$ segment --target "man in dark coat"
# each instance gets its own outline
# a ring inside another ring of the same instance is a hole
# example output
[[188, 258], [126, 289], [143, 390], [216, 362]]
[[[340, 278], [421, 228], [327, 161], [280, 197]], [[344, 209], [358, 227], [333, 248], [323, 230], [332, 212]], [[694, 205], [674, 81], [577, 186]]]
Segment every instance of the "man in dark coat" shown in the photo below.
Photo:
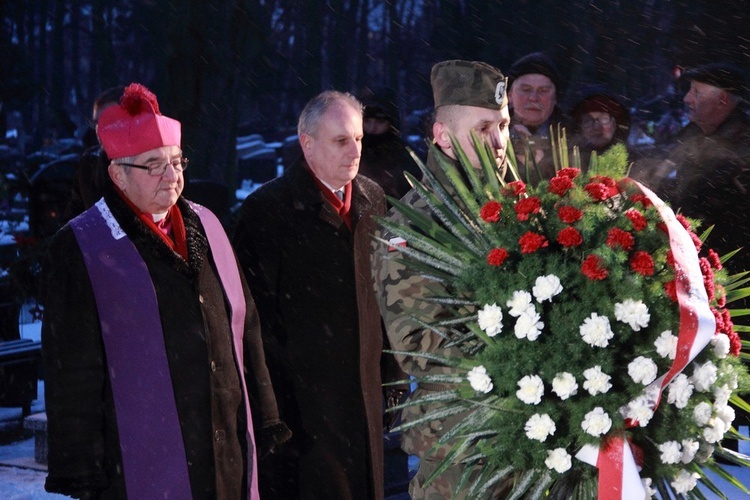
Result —
[[280, 420], [263, 354], [258, 315], [227, 238], [213, 213], [180, 197], [187, 160], [182, 156], [180, 122], [161, 115], [154, 95], [138, 83], [127, 87], [120, 104], [103, 111], [98, 125], [103, 146], [112, 161], [107, 169], [112, 181], [101, 200], [62, 228], [51, 241], [42, 334], [49, 445], [49, 472], [45, 489], [79, 498], [149, 498], [258, 499], [256, 456], [290, 435]]
[[399, 199], [411, 189], [410, 184], [403, 173], [407, 171], [419, 179], [421, 173], [406, 144], [400, 136], [399, 127], [400, 122], [398, 108], [395, 102], [396, 97], [393, 92], [386, 90], [380, 90], [361, 99], [365, 106], [363, 126], [364, 136], [359, 173], [369, 178], [379, 184], [387, 196]]
[[750, 228], [747, 215], [750, 210], [750, 122], [746, 113], [744, 101], [746, 89], [745, 75], [740, 69], [725, 63], [714, 63], [686, 72], [683, 78], [690, 81], [690, 89], [684, 98], [690, 122], [679, 134], [664, 166], [668, 168], [645, 180], [667, 202], [687, 216], [702, 219], [702, 229], [715, 226], [706, 244], [723, 255], [741, 247], [746, 247], [727, 264], [733, 272], [750, 270], [750, 251], [747, 244], [747, 235]]
[[260, 493], [268, 498], [357, 499], [379, 499], [383, 497], [383, 439], [380, 364], [382, 344], [381, 324], [370, 271], [370, 240], [376, 224], [371, 217], [385, 213], [385, 201], [382, 189], [370, 180], [357, 175], [362, 141], [362, 106], [352, 95], [329, 90], [310, 100], [299, 117], [298, 134], [304, 156], [292, 164], [283, 175], [253, 192], [243, 203], [233, 242], [259, 310], [268, 364], [283, 420], [292, 428], [293, 436], [280, 452], [261, 461]]

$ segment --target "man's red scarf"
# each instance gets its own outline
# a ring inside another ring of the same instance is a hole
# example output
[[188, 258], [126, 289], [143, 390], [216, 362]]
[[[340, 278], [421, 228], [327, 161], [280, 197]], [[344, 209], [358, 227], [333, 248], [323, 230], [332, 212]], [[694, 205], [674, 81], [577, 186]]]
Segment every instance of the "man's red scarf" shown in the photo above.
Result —
[[344, 196], [342, 201], [336, 196], [332, 190], [325, 185], [311, 172], [310, 172], [316, 184], [319, 188], [327, 201], [333, 206], [344, 221], [349, 230], [352, 231], [352, 225], [350, 212], [352, 192], [352, 183], [350, 182], [344, 186]]

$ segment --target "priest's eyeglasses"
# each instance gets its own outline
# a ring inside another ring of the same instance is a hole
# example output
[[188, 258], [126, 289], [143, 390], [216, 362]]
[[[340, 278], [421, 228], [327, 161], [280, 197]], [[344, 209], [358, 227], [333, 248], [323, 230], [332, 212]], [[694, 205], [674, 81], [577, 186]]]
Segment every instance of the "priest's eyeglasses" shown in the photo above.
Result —
[[175, 172], [181, 172], [188, 169], [189, 159], [185, 157], [174, 159], [168, 162], [155, 165], [147, 166], [128, 163], [116, 163], [119, 165], [146, 170], [150, 176], [161, 176], [165, 174], [168, 165], [171, 165]]

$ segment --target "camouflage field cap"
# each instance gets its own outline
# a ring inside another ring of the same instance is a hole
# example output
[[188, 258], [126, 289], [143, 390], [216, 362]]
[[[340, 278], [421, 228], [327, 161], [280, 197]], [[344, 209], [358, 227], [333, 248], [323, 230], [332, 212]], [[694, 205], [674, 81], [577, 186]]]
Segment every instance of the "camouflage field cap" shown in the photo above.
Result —
[[459, 60], [449, 60], [435, 64], [431, 71], [431, 82], [433, 93], [435, 109], [444, 105], [453, 105], [474, 106], [492, 109], [501, 109], [507, 105], [506, 93], [507, 81], [500, 70], [483, 62]]

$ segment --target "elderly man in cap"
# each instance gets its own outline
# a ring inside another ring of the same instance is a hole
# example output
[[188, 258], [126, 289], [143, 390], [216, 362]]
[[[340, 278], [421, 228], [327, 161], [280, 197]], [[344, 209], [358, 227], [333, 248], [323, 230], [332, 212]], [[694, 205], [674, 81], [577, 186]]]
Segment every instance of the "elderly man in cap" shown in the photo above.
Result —
[[[678, 134], [675, 144], [662, 168], [661, 175], [667, 174], [664, 181], [657, 176], [643, 179], [677, 210], [688, 216], [702, 219], [704, 228], [716, 225], [707, 243], [721, 253], [726, 253], [747, 245], [746, 236], [749, 229], [747, 214], [750, 210], [750, 125], [745, 108], [746, 77], [740, 69], [725, 63], [712, 63], [687, 72], [682, 77], [690, 82], [690, 89], [684, 98], [690, 123]], [[747, 251], [743, 251], [729, 262], [735, 271], [750, 269], [750, 259]]]
[[[571, 123], [557, 104], [560, 90], [560, 77], [557, 69], [551, 58], [542, 52], [535, 52], [526, 55], [517, 60], [508, 71], [509, 85], [508, 94], [511, 111], [511, 126], [510, 135], [514, 150], [519, 161], [528, 168], [531, 181], [536, 182], [538, 178], [534, 163], [538, 168], [539, 172], [544, 180], [555, 176], [550, 137], [550, 127], [568, 127]], [[522, 178], [526, 178], [523, 167], [520, 167]], [[527, 148], [532, 157], [526, 158]]]
[[290, 435], [280, 420], [263, 354], [257, 313], [228, 240], [214, 214], [181, 198], [187, 159], [181, 154], [181, 123], [160, 113], [155, 96], [139, 83], [128, 86], [118, 104], [107, 108], [99, 117], [98, 132], [107, 156], [112, 159], [107, 170], [112, 181], [99, 201], [60, 230], [50, 243], [43, 331], [49, 449], [47, 490], [79, 498], [149, 498], [258, 499], [256, 456]]
[[[430, 72], [436, 114], [433, 129], [435, 146], [429, 150], [426, 167], [436, 175], [442, 176], [437, 157], [457, 165], [457, 156], [450, 138], [455, 137], [475, 168], [480, 167], [471, 139], [472, 130], [495, 150], [497, 166], [503, 169], [508, 139], [509, 118], [505, 88], [505, 78], [499, 70], [482, 62], [451, 60], [435, 64]], [[391, 346], [395, 351], [430, 352], [460, 356], [458, 348], [445, 348], [446, 340], [413, 318], [414, 312], [427, 320], [439, 318], [444, 312], [439, 305], [425, 300], [439, 284], [417, 274], [389, 256], [390, 246], [375, 242], [373, 261], [373, 274], [375, 279], [379, 304]], [[430, 485], [425, 487], [426, 481], [444, 457], [449, 447], [444, 447], [427, 456], [439, 438], [459, 420], [459, 416], [408, 429], [404, 433], [402, 444], [403, 450], [420, 458], [419, 470], [410, 485], [411, 499], [440, 499], [451, 498], [463, 472], [463, 466], [452, 466]], [[428, 362], [423, 358], [397, 355], [397, 360], [405, 372], [418, 377], [430, 374], [451, 373], [451, 369]], [[422, 213], [431, 214], [428, 205], [414, 189], [401, 200]], [[416, 405], [404, 410], [403, 417], [405, 421], [417, 419], [434, 408], [429, 405]], [[430, 392], [444, 390], [441, 386], [420, 384], [412, 397], [418, 398]], [[404, 215], [392, 209], [387, 215], [388, 220], [399, 223], [405, 223]], [[388, 241], [392, 235], [384, 232], [378, 236]]]

